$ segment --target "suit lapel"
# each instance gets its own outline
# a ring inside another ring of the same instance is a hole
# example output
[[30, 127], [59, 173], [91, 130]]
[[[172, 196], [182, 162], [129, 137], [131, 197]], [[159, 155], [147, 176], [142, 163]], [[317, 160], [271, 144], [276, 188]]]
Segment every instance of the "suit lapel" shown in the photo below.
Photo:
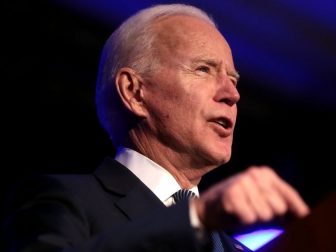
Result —
[[121, 198], [115, 202], [116, 205], [130, 220], [135, 219], [151, 211], [156, 208], [165, 208], [165, 205], [156, 197], [154, 193], [139, 180], [136, 176], [120, 163], [116, 161], [112, 158], [106, 158], [103, 162], [94, 173], [95, 177], [99, 180], [105, 189], [111, 193], [119, 196]]
[[[136, 176], [120, 163], [111, 158], [106, 158], [94, 173], [94, 175], [101, 184], [103, 188], [110, 193], [119, 198], [115, 203], [116, 207], [130, 220], [134, 220], [143, 215], [145, 215], [157, 208], [165, 208], [165, 206]], [[238, 241], [230, 237], [223, 232], [219, 232], [225, 252], [231, 252], [252, 251]]]

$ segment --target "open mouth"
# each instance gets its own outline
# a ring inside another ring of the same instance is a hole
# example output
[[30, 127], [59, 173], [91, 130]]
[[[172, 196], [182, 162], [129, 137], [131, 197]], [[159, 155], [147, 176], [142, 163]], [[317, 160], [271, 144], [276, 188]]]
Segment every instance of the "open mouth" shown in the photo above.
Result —
[[222, 127], [227, 130], [232, 128], [233, 127], [233, 123], [230, 119], [225, 117], [220, 117], [222, 118], [218, 118], [214, 120], [211, 120]]

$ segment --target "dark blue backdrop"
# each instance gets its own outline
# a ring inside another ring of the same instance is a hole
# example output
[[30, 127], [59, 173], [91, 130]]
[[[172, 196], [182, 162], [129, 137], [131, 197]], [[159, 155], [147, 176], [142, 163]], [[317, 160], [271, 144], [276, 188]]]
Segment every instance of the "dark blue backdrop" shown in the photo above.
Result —
[[[197, 5], [210, 13], [231, 45], [237, 68], [242, 76], [239, 86], [242, 95], [235, 137], [233, 156], [229, 164], [208, 175], [202, 182], [202, 187], [244, 168], [249, 164], [271, 164], [284, 178], [297, 187], [307, 201], [313, 206], [327, 194], [336, 189], [334, 172], [336, 92], [336, 2], [332, 0], [309, 1], [305, 0], [287, 1], [265, 1], [219, 0], [215, 1], [180, 1]], [[34, 172], [85, 172], [94, 169], [104, 156], [114, 151], [106, 135], [100, 127], [95, 114], [94, 101], [95, 81], [101, 47], [108, 36], [123, 20], [140, 9], [156, 3], [170, 3], [174, 1], [125, 0], [121, 1], [101, 0], [62, 0], [40, 3], [21, 1], [9, 1], [3, 14], [6, 21], [4, 35], [4, 73], [3, 82], [11, 91], [4, 93], [6, 116], [4, 122], [8, 129], [5, 133], [5, 149], [3, 174], [1, 183], [5, 188], [19, 177]]]

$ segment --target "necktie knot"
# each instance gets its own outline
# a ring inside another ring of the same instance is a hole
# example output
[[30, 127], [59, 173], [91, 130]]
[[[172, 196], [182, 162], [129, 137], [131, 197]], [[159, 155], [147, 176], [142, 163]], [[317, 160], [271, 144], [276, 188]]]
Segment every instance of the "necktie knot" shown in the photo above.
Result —
[[172, 195], [176, 203], [177, 202], [183, 200], [187, 200], [192, 198], [196, 198], [197, 197], [195, 193], [189, 190], [185, 189], [182, 189], [178, 191]]
[[[187, 200], [192, 198], [196, 198], [197, 196], [195, 193], [189, 190], [185, 189], [180, 189], [179, 191], [175, 192], [172, 196], [175, 202], [178, 202], [183, 200]], [[218, 233], [214, 232], [213, 231], [210, 235], [211, 240], [212, 238], [213, 246], [213, 251], [216, 252], [224, 252], [223, 247], [219, 236]]]

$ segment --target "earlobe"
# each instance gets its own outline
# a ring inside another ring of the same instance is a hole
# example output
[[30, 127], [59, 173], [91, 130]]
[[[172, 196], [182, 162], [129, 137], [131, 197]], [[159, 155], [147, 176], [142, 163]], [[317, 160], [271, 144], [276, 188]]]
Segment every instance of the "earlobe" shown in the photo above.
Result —
[[145, 116], [145, 112], [143, 100], [142, 89], [142, 82], [139, 76], [130, 68], [122, 68], [118, 71], [115, 82], [118, 92], [121, 99], [126, 107], [136, 115], [141, 117]]

